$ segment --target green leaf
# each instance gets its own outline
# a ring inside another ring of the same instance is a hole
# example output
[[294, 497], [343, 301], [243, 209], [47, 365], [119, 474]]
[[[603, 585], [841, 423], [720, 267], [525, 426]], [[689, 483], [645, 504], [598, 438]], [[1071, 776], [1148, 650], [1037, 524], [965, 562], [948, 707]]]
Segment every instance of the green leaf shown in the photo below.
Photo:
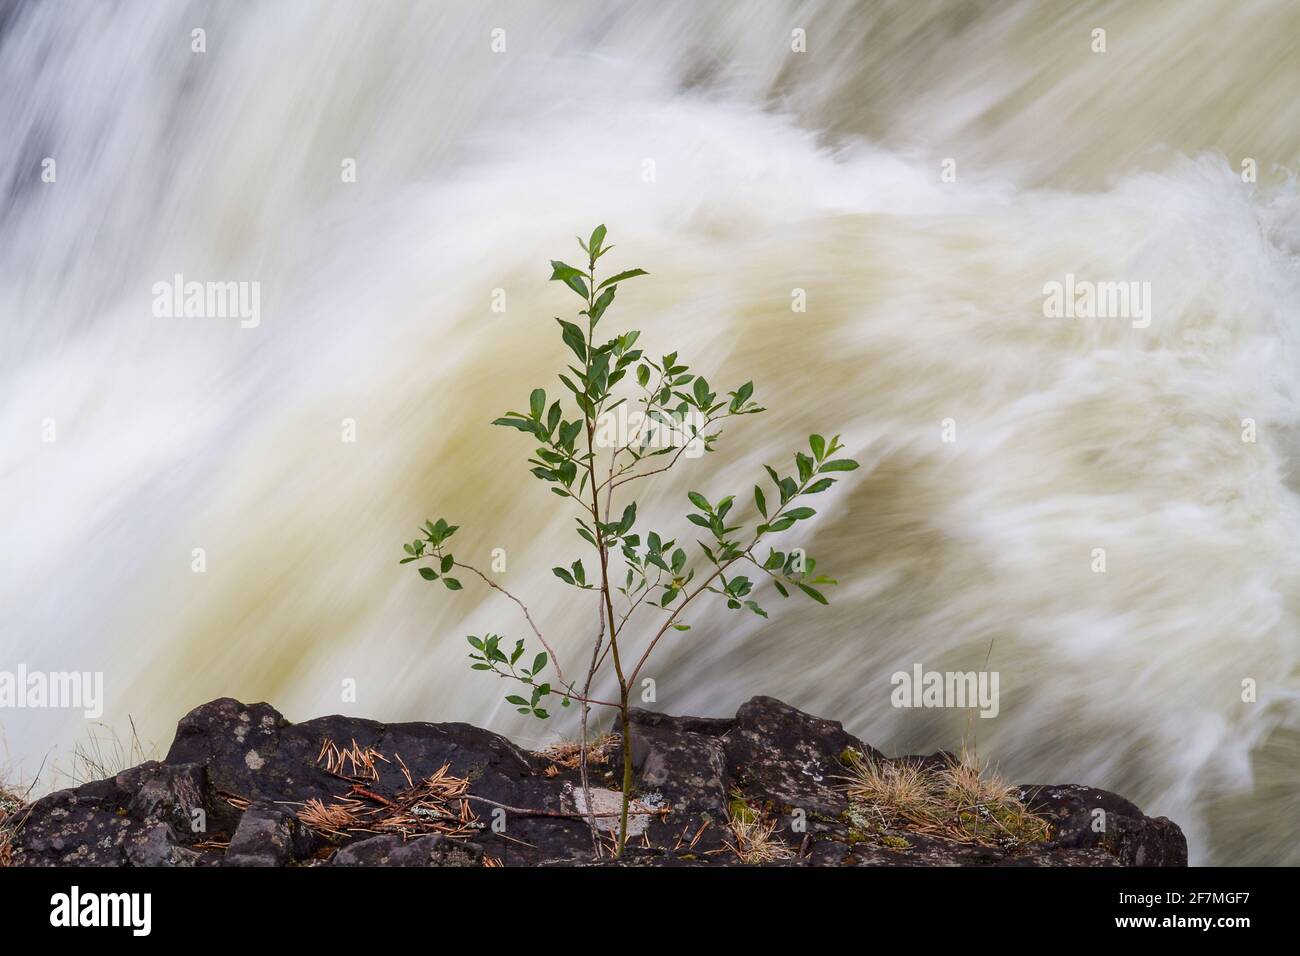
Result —
[[551, 263], [553, 270], [550, 280], [558, 280], [562, 281], [583, 298], [588, 298], [589, 293], [584, 280], [585, 273], [565, 263], [553, 259]]
[[693, 387], [693, 394], [697, 404], [701, 406], [707, 406], [711, 399], [707, 381], [702, 377], [697, 377], [694, 382]]
[[858, 462], [851, 459], [838, 459], [825, 463], [820, 467], [819, 472], [830, 472], [849, 471], [856, 470], [859, 466]]
[[798, 587], [806, 594], [814, 600], [823, 605], [827, 605], [828, 601], [819, 591], [805, 584], [796, 582]]
[[606, 235], [606, 226], [602, 224], [596, 227], [591, 234], [588, 244], [588, 250], [590, 255], [594, 256], [598, 254], [602, 244]]
[[519, 418], [506, 417], [493, 420], [491, 424], [499, 426], [505, 426], [512, 427], [524, 432], [535, 434], [537, 426], [535, 423], [527, 419]]
[[706, 498], [702, 495], [694, 491], [689, 491], [688, 496], [689, 500], [698, 508], [708, 513], [712, 513], [712, 507]]
[[553, 574], [565, 582], [572, 585], [576, 583], [569, 571], [562, 567], [557, 566], [552, 568]]
[[806, 483], [814, 473], [815, 465], [812, 459], [808, 456], [801, 453], [796, 454], [797, 469], [800, 483]]
[[442, 581], [449, 590], [456, 591], [462, 589], [461, 583], [456, 579], [448, 577], [443, 577]]
[[[581, 362], [586, 363], [587, 353], [585, 336], [579, 327], [575, 324], [561, 319], [557, 319], [562, 328], [562, 339], [576, 355]], [[570, 389], [575, 392], [580, 391], [570, 384]]]
[[626, 507], [619, 524], [619, 534], [624, 533], [631, 529], [635, 521], [636, 515], [636, 505], [634, 501]]
[[532, 418], [540, 420], [545, 409], [546, 401], [546, 394], [543, 389], [537, 388], [532, 391], [530, 395], [530, 412]]
[[585, 273], [577, 268], [557, 260], [551, 260], [553, 271], [551, 278], [553, 280], [563, 280], [567, 278], [578, 277], [584, 277]]
[[528, 700], [518, 695], [509, 695], [504, 698], [507, 702], [517, 706], [523, 706], [525, 707], [530, 706]]
[[765, 519], [767, 516], [765, 497], [760, 487], [757, 485], [754, 486], [754, 498], [757, 508]]
[[810, 435], [810, 447], [813, 452], [815, 458], [819, 463], [825, 456], [826, 445], [824, 437], [816, 434]]
[[419, 572], [420, 576], [426, 580], [431, 581], [437, 580], [439, 576], [438, 573], [431, 568], [427, 567], [420, 567]]
[[619, 273], [601, 282], [597, 289], [599, 291], [624, 280], [649, 274], [644, 270], [638, 268]]
[[785, 513], [785, 516], [796, 520], [801, 520], [809, 518], [816, 514], [814, 509], [806, 507], [800, 507], [792, 509]]
[[598, 297], [589, 313], [592, 327], [598, 322], [613, 301], [616, 291], [616, 287], [611, 287], [605, 291]]
[[530, 673], [536, 675], [546, 667], [548, 660], [548, 655], [544, 652], [540, 652], [535, 658]]

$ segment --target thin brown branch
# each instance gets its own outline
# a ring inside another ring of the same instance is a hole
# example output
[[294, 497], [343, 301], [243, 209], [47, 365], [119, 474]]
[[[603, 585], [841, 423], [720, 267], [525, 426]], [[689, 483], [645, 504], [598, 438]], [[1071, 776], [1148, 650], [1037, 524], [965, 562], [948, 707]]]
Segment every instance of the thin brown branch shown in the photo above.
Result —
[[490, 587], [500, 592], [520, 607], [524, 616], [536, 637], [549, 654], [550, 659], [554, 665], [559, 683], [566, 685], [570, 683], [564, 676], [560, 660], [551, 645], [547, 642], [534, 621], [527, 606], [517, 597], [473, 566], [457, 561], [453, 565], [474, 573]]
[[[591, 817], [600, 818], [619, 817], [623, 811], [607, 811], [586, 813], [525, 808], [516, 807], [472, 794], [465, 794], [464, 799], [473, 800], [499, 808], [519, 816], [558, 818], [585, 820]], [[643, 810], [629, 810], [629, 815], [648, 816], [666, 816], [670, 810], [669, 806], [660, 808]]]
[[581, 782], [590, 825], [594, 851], [598, 858], [601, 853], [601, 845], [593, 809], [594, 805], [589, 781], [588, 726], [590, 706], [587, 700], [597, 667], [605, 630], [604, 607], [601, 603], [599, 617], [600, 623], [598, 632], [593, 646], [592, 661], [588, 669], [584, 686], [584, 698], [581, 702], [581, 719], [580, 756], [579, 765]]
[[[765, 535], [761, 532], [756, 534], [750, 544], [734, 557], [723, 564], [715, 566], [714, 570], [706, 579], [675, 608], [651, 641], [631, 672], [629, 683], [634, 683], [638, 674], [658, 642], [672, 625], [681, 611], [702, 592], [724, 571], [743, 558], [753, 559], [750, 552]], [[804, 481], [796, 491], [764, 524], [769, 525], [775, 522], [789, 504], [801, 496], [810, 481]]]
[[650, 471], [626, 474], [611, 483], [613, 489], [629, 482], [664, 472], [673, 467], [687, 448], [697, 440], [704, 441], [705, 437], [704, 432], [715, 419], [709, 415], [696, 435], [679, 447], [676, 453], [666, 465]]

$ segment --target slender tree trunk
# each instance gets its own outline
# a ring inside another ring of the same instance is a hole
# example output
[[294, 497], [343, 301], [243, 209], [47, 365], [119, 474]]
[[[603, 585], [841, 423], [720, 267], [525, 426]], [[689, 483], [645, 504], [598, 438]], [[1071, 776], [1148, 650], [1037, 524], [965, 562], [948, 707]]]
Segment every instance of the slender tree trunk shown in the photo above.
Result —
[[[589, 701], [584, 699], [581, 704], [580, 775], [593, 844], [593, 852], [598, 859], [601, 854], [601, 847], [589, 779], [588, 740]], [[583, 697], [589, 698], [603, 640], [605, 628], [605, 608], [601, 601], [599, 612], [600, 623], [597, 637], [594, 643], [592, 658], [587, 673], [583, 690]]]
[[630, 730], [628, 691], [624, 688], [621, 699], [620, 711], [623, 764], [622, 796], [619, 840], [618, 847], [620, 856], [626, 845], [627, 838], [630, 795], [633, 784], [632, 749]]
[[[622, 667], [609, 580], [608, 551], [601, 525], [599, 490], [594, 463], [596, 413], [584, 410], [588, 454], [587, 467], [592, 496], [590, 510], [594, 525], [594, 536], [600, 562], [601, 580], [600, 591], [609, 638], [611, 655], [620, 690], [620, 710], [621, 732], [624, 756], [624, 784], [622, 798], [620, 830], [615, 855], [620, 857], [626, 844], [631, 774], [631, 748], [628, 709], [629, 684]], [[590, 255], [587, 278], [589, 283], [587, 299], [589, 314], [595, 303], [595, 255]], [[590, 322], [586, 342], [587, 356], [586, 367], [588, 376], [591, 368], [592, 328]]]

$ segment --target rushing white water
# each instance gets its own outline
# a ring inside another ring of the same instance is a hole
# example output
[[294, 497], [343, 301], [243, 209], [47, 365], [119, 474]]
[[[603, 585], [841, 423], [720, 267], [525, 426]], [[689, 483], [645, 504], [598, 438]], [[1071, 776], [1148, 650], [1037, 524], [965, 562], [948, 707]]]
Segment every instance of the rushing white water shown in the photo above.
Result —
[[[545, 263], [575, 253], [572, 236], [603, 220], [620, 248], [604, 261], [653, 273], [626, 288], [608, 322], [639, 329], [652, 352], [678, 347], [717, 384], [753, 379], [769, 413], [729, 427], [720, 453], [647, 490], [641, 515], [684, 534], [684, 491], [741, 494], [815, 430], [839, 432], [864, 467], [828, 496], [804, 543], [840, 581], [829, 608], [773, 601], [769, 622], [708, 607], [651, 664], [661, 710], [721, 714], [760, 692], [829, 716], [888, 752], [954, 748], [965, 734], [1012, 779], [1108, 786], [1185, 825], [1196, 861], [1300, 862], [1300, 548], [1296, 548], [1300, 267], [1300, 101], [1294, 96], [1300, 6], [1284, 3], [1111, 4], [683, 3], [341, 3], [211, 4], [0, 3], [0, 476], [0, 668], [104, 671], [107, 723], [162, 744], [187, 708], [217, 695], [270, 700], [295, 719], [339, 710], [386, 719], [475, 720], [527, 741], [574, 727], [530, 724], [500, 702], [501, 685], [466, 669], [464, 633], [527, 634], [513, 606], [473, 586], [451, 596], [395, 564], [418, 522], [441, 514], [461, 525], [458, 554], [508, 553], [507, 583], [576, 662], [592, 616], [547, 570], [582, 553], [555, 498], [525, 473], [526, 440], [486, 423], [549, 378], [563, 358], [550, 317], [574, 305]], [[985, 663], [1002, 674], [999, 717], [892, 708], [888, 675], [899, 669], [975, 670]], [[1152, 323], [1044, 317], [1043, 285], [1070, 275], [1151, 283]], [[261, 282], [261, 324], [154, 316], [152, 286], [178, 273], [204, 280]], [[1, 713], [11, 764], [29, 778], [88, 732], [79, 713], [17, 709]], [[1242, 182], [1243, 159], [1256, 160], [1260, 182]], [[791, 52], [793, 29], [807, 30], [807, 53]], [[791, 312], [794, 288], [807, 290], [807, 312]], [[192, 549], [205, 549], [207, 573], [192, 572]]]

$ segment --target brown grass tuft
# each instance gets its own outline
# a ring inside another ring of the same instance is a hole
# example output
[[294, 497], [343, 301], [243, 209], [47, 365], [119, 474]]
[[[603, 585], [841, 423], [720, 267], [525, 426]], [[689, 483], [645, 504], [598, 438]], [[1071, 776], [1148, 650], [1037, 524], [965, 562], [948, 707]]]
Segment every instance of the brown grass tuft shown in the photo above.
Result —
[[111, 778], [125, 770], [143, 763], [155, 757], [157, 748], [142, 741], [132, 718], [128, 718], [130, 729], [129, 739], [123, 740], [116, 729], [104, 723], [91, 723], [86, 740], [79, 742], [74, 746], [70, 770], [66, 774], [77, 785]]
[[776, 821], [767, 821], [737, 792], [733, 792], [729, 801], [727, 824], [733, 841], [724, 841], [724, 845], [732, 851], [743, 864], [754, 865], [789, 859], [795, 853], [783, 840], [774, 835]]
[[902, 829], [944, 837], [959, 842], [989, 846], [1013, 847], [1048, 839], [1051, 834], [1050, 824], [1030, 812], [1019, 799], [1015, 790], [964, 747], [960, 758], [949, 758], [943, 768], [930, 768], [911, 761], [874, 761], [855, 755], [848, 761], [850, 772], [845, 789], [850, 800], [849, 822], [878, 834], [890, 829]]
[[12, 866], [13, 843], [18, 831], [25, 820], [28, 809], [28, 805], [24, 797], [0, 785], [0, 867]]

